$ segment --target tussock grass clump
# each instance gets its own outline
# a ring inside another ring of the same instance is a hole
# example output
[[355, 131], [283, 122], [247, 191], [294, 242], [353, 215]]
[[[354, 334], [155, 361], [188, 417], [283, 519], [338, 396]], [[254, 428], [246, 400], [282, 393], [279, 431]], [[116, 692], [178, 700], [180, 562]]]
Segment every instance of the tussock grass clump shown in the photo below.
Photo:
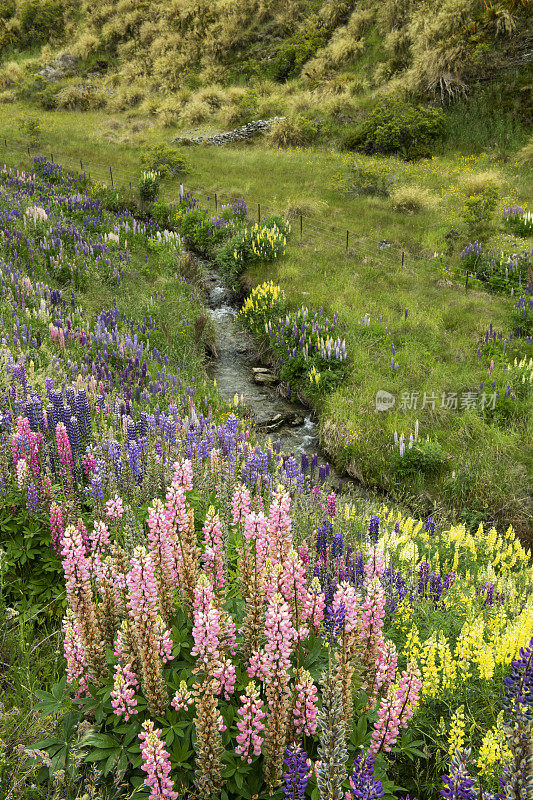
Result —
[[533, 134], [529, 139], [529, 140], [523, 148], [519, 151], [517, 159], [519, 163], [523, 166], [529, 167], [533, 167]]
[[423, 212], [430, 212], [435, 210], [439, 203], [439, 199], [428, 189], [420, 185], [412, 184], [413, 185], [398, 186], [392, 190], [390, 196], [392, 208], [396, 211], [407, 214], [411, 214]]
[[302, 115], [298, 115], [278, 120], [272, 127], [269, 133], [268, 138], [271, 144], [280, 147], [293, 147], [304, 146], [311, 143], [316, 137], [318, 130], [317, 124], [312, 120], [308, 119]]
[[500, 173], [494, 170], [487, 170], [483, 172], [467, 175], [462, 178], [461, 183], [462, 188], [467, 196], [473, 196], [482, 195], [488, 190], [492, 191], [496, 190], [499, 195], [501, 191], [504, 181]]

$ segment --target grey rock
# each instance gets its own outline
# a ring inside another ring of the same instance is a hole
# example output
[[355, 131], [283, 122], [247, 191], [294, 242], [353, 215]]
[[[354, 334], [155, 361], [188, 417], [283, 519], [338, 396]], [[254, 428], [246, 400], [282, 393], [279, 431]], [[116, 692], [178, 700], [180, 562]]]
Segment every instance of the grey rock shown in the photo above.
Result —
[[185, 134], [176, 137], [171, 140], [172, 143], [179, 143], [184, 140], [198, 144], [202, 143], [206, 143], [219, 146], [247, 139], [257, 133], [269, 129], [276, 121], [284, 119], [284, 117], [275, 117], [270, 119], [253, 121], [231, 131], [207, 136]]
[[72, 54], [64, 53], [56, 58], [54, 61], [46, 65], [38, 74], [48, 81], [52, 82], [60, 80], [68, 74], [70, 74], [74, 72], [78, 63], [78, 58]]
[[264, 373], [258, 373], [253, 375], [253, 380], [257, 385], [268, 386], [272, 386], [278, 383], [277, 378], [271, 373], [268, 372]]

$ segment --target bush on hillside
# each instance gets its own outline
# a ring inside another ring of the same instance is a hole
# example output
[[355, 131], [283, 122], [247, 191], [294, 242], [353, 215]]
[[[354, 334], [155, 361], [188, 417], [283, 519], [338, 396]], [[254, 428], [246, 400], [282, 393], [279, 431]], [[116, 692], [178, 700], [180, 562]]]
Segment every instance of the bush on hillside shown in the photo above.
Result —
[[325, 42], [325, 37], [323, 32], [317, 30], [313, 30], [303, 35], [298, 35], [283, 43], [273, 62], [272, 74], [275, 79], [281, 82], [286, 80], [299, 74], [303, 64], [316, 54], [319, 49]]
[[22, 42], [25, 46], [29, 46], [46, 42], [61, 30], [63, 26], [63, 11], [61, 3], [57, 0], [23, 0], [19, 13], [19, 23]]
[[381, 103], [371, 111], [365, 120], [344, 137], [343, 148], [349, 150], [356, 150], [366, 153], [397, 154], [407, 159], [431, 156], [432, 148], [444, 132], [444, 115], [442, 111], [433, 107], [415, 106], [396, 97]]
[[162, 178], [176, 177], [181, 174], [186, 174], [189, 170], [189, 163], [185, 156], [176, 148], [163, 144], [145, 146], [141, 151], [140, 158], [141, 166], [146, 169], [158, 171]]
[[517, 161], [523, 166], [533, 167], [533, 135], [531, 135], [528, 142], [526, 144], [519, 152]]
[[356, 162], [351, 171], [351, 176], [349, 180], [348, 191], [358, 195], [362, 195], [388, 197], [390, 193], [393, 181], [393, 177], [389, 173], [381, 164], [367, 166]]
[[492, 227], [494, 215], [498, 200], [498, 189], [493, 185], [488, 185], [483, 192], [470, 195], [465, 201], [463, 211], [463, 218], [466, 224], [470, 238], [482, 239], [486, 238]]
[[271, 129], [268, 137], [270, 142], [278, 147], [291, 147], [304, 146], [310, 144], [316, 137], [318, 133], [318, 125], [316, 121], [309, 119], [302, 115], [291, 116], [284, 119], [277, 120]]
[[15, 0], [0, 0], [0, 19], [4, 20], [8, 20], [13, 16], [16, 10], [16, 5]]

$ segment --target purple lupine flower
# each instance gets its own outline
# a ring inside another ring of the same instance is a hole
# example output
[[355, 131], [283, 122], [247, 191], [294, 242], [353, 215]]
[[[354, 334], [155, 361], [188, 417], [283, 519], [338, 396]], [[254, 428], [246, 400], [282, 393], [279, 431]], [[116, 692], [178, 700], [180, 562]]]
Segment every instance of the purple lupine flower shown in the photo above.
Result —
[[470, 775], [467, 765], [470, 755], [470, 750], [462, 750], [457, 749], [451, 761], [448, 775], [444, 775], [442, 779], [444, 786], [440, 793], [446, 800], [476, 800], [475, 782]]
[[378, 779], [374, 777], [375, 755], [372, 753], [365, 754], [362, 748], [361, 752], [354, 762], [352, 774], [349, 779], [350, 785], [350, 791], [346, 793], [347, 800], [381, 800], [384, 795], [383, 785]]
[[418, 592], [421, 597], [426, 597], [427, 593], [427, 589], [430, 578], [431, 568], [427, 562], [423, 562], [420, 566], [419, 573]]
[[29, 514], [33, 515], [38, 512], [39, 502], [39, 489], [35, 483], [30, 483], [27, 489], [27, 509]]
[[335, 611], [330, 603], [326, 606], [323, 624], [324, 629], [321, 635], [331, 645], [336, 643], [340, 634], [343, 632], [346, 610], [344, 603], [341, 602], [338, 609]]
[[533, 719], [533, 637], [528, 646], [520, 649], [518, 659], [512, 661], [510, 675], [503, 680], [506, 687], [506, 692], [502, 700], [503, 709], [509, 717], [530, 721]]
[[283, 790], [284, 800], [304, 800], [307, 783], [308, 764], [307, 763], [307, 754], [300, 744], [286, 748], [284, 764], [286, 771], [283, 775]]
[[342, 557], [343, 549], [343, 539], [341, 531], [337, 531], [333, 536], [332, 546], [331, 550], [331, 554], [332, 558]]
[[379, 536], [379, 515], [372, 515], [370, 521], [369, 525], [368, 530], [369, 537], [372, 544], [376, 544], [378, 540]]
[[435, 533], [435, 519], [432, 517], [428, 517], [425, 523], [425, 531], [432, 537]]

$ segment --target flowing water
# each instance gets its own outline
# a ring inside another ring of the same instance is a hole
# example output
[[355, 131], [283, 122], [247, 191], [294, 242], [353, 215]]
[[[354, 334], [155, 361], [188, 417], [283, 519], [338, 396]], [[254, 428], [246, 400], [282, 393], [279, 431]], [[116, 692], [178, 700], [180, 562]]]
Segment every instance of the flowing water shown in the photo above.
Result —
[[[237, 309], [234, 295], [223, 283], [219, 275], [208, 264], [203, 263], [207, 287], [207, 300], [208, 312], [215, 326], [217, 356], [210, 365], [209, 372], [222, 396], [231, 401], [237, 396], [243, 398], [244, 404], [259, 431], [263, 431], [275, 441], [280, 440], [282, 451], [289, 454], [293, 453], [298, 460], [303, 452], [310, 457], [317, 454], [319, 465], [325, 466], [327, 462], [320, 448], [317, 425], [310, 411], [299, 404], [282, 398], [275, 385], [259, 385], [254, 382], [252, 368], [260, 366], [254, 336], [236, 324]], [[340, 475], [329, 466], [329, 478], [335, 487], [341, 482], [345, 489], [356, 484], [350, 479]]]

